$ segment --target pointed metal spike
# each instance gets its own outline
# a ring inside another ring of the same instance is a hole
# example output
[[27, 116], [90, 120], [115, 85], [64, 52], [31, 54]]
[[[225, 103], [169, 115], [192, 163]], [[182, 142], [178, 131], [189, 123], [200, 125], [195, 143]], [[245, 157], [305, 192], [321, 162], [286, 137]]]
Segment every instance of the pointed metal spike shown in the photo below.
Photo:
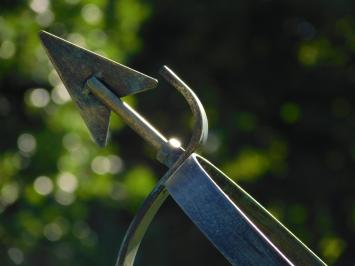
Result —
[[157, 87], [157, 80], [139, 72], [80, 47], [47, 32], [43, 31], [40, 34], [40, 38], [51, 61], [72, 98], [79, 108], [80, 113], [91, 133], [96, 143], [101, 146], [105, 146], [106, 142], [109, 122], [110, 110], [84, 88], [87, 80], [94, 75], [110, 88], [116, 95], [120, 97], [150, 89]]

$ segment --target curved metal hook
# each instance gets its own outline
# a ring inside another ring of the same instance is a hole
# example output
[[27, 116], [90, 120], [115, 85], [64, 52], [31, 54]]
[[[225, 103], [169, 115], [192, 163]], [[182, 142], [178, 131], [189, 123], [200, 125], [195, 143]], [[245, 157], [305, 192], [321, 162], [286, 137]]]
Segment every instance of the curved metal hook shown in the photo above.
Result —
[[189, 143], [186, 149], [186, 151], [190, 149], [195, 150], [198, 146], [206, 141], [208, 134], [208, 120], [203, 106], [199, 99], [193, 91], [170, 69], [166, 66], [163, 66], [161, 70], [160, 69], [160, 74], [172, 85], [182, 94], [187, 101], [194, 116], [195, 122], [191, 138]]
[[132, 266], [137, 252], [141, 242], [147, 229], [155, 215], [169, 194], [164, 186], [164, 184], [188, 157], [196, 150], [198, 146], [206, 140], [208, 133], [208, 120], [203, 106], [193, 91], [171, 70], [167, 66], [163, 66], [159, 73], [182, 94], [187, 101], [191, 109], [195, 121], [192, 135], [186, 149], [178, 148], [174, 147], [169, 143], [158, 152], [158, 157], [162, 158], [162, 153], [166, 154], [168, 152], [174, 155], [168, 156], [172, 159], [164, 162], [169, 166], [171, 166], [164, 176], [159, 181], [151, 193], [146, 198], [130, 225], [127, 231], [121, 246], [116, 263], [116, 266]]

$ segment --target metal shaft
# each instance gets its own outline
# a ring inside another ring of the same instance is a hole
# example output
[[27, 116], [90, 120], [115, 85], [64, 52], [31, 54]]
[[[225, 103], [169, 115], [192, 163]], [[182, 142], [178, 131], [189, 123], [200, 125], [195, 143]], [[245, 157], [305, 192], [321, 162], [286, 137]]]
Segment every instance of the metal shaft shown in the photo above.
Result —
[[177, 148], [170, 145], [163, 145], [156, 158], [170, 168], [159, 181], [153, 190], [147, 197], [138, 211], [129, 228], [120, 249], [117, 261], [115, 266], [133, 266], [136, 253], [147, 229], [158, 210], [169, 194], [168, 193], [165, 187], [165, 183], [195, 150], [207, 135], [208, 125], [206, 114], [202, 105], [197, 97], [189, 87], [179, 78], [168, 67], [164, 66], [161, 71], [162, 76], [182, 94], [187, 101], [192, 111], [194, 119], [194, 129], [191, 137], [185, 150], [181, 147]]
[[116, 113], [135, 131], [145, 140], [157, 149], [158, 151], [168, 142], [166, 138], [156, 129], [144, 118], [126, 103], [124, 102], [101, 82], [95, 77], [91, 77], [91, 78], [87, 80], [86, 85], [93, 94], [98, 98], [110, 109]]

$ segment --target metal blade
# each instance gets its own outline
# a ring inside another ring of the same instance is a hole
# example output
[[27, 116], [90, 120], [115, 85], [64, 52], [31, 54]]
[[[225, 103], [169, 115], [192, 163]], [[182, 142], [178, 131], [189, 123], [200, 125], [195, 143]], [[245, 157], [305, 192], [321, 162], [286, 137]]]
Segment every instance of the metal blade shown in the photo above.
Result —
[[51, 61], [68, 91], [80, 110], [80, 113], [97, 144], [101, 146], [105, 146], [107, 138], [110, 110], [84, 88], [86, 82], [90, 77], [94, 76], [99, 79], [118, 96], [121, 97], [157, 87], [157, 80], [146, 75], [87, 50], [49, 33], [42, 31], [40, 34], [40, 38]]

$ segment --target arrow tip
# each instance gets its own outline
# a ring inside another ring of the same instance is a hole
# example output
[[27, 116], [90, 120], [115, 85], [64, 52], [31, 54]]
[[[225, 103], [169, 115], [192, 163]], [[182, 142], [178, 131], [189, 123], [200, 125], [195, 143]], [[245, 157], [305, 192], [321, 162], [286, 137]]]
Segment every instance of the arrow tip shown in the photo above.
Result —
[[157, 86], [157, 80], [137, 71], [92, 52], [85, 49], [45, 31], [41, 31], [39, 34], [40, 39], [51, 61], [72, 98], [76, 104], [82, 117], [90, 131], [96, 143], [100, 146], [105, 146], [107, 140], [110, 111], [101, 101], [85, 89], [85, 83], [90, 77], [95, 76], [109, 88], [119, 97], [125, 96], [153, 88]]
[[105, 146], [107, 141], [110, 111], [107, 107], [100, 102], [96, 97], [86, 92], [83, 85], [86, 78], [87, 72], [91, 70], [84, 65], [83, 72], [76, 74], [74, 69], [80, 67], [80, 62], [74, 57], [81, 53], [82, 48], [76, 46], [56, 36], [45, 31], [41, 31], [39, 34], [40, 39], [52, 63], [76, 105], [95, 142], [101, 147]]
[[51, 35], [51, 34], [46, 31], [42, 30], [39, 32], [39, 36], [43, 44], [44, 43], [45, 43], [46, 38]]

